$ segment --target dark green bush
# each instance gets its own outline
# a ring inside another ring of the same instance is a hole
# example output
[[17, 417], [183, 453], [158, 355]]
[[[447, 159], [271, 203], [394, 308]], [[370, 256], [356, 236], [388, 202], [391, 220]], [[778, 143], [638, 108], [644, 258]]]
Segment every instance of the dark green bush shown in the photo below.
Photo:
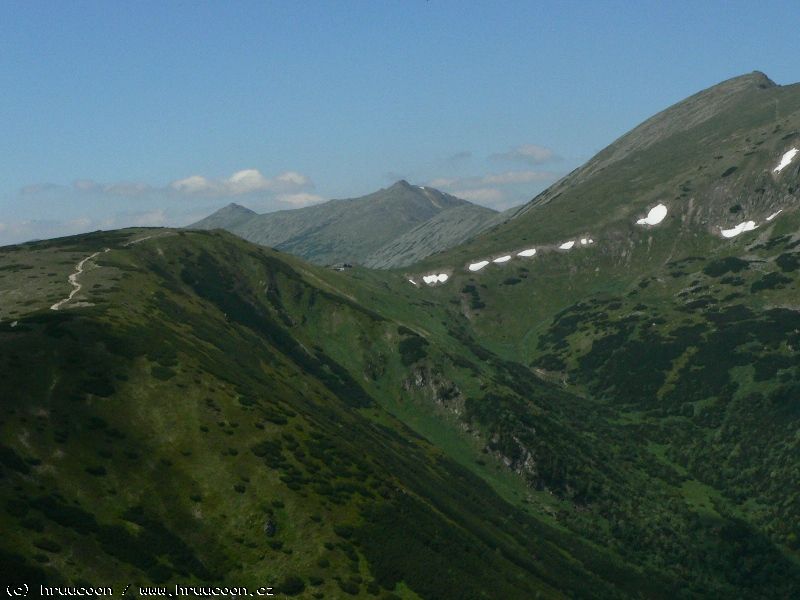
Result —
[[280, 583], [277, 587], [278, 591], [289, 596], [295, 596], [301, 593], [305, 590], [305, 584], [300, 577], [293, 575], [287, 575]]

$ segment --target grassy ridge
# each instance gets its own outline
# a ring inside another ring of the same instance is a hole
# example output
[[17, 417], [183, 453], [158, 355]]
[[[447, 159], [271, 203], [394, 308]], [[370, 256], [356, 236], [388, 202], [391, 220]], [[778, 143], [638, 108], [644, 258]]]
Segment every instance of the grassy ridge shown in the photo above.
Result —
[[[386, 413], [358, 371], [342, 364], [320, 344], [304, 340], [302, 318], [291, 306], [355, 322], [361, 335], [385, 341], [386, 356], [397, 349], [398, 325], [333, 291], [309, 285], [305, 273], [271, 253], [226, 236], [196, 233], [169, 236], [123, 249], [124, 235], [101, 240], [114, 246], [94, 272], [110, 274], [119, 290], [86, 298], [95, 306], [57, 312], [41, 310], [0, 326], [4, 410], [2, 442], [4, 548], [9, 560], [48, 582], [107, 581], [274, 584], [294, 593], [323, 597], [388, 595], [434, 597], [559, 597], [563, 591], [581, 597], [610, 597], [651, 585], [646, 578], [633, 578], [621, 562], [505, 502], [481, 480]], [[403, 354], [409, 367], [423, 359], [424, 348]], [[41, 249], [59, 256], [58, 244]]]

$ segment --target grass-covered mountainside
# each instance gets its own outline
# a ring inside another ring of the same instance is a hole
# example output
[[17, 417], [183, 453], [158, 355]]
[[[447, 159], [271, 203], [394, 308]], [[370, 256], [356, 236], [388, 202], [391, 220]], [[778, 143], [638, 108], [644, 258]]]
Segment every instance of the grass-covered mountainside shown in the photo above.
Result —
[[304, 208], [280, 211], [259, 215], [239, 205], [231, 204], [191, 226], [195, 229], [224, 229], [252, 242], [296, 255], [316, 264], [352, 263], [374, 268], [389, 268], [406, 266], [437, 252], [451, 248], [496, 223], [499, 215], [491, 209], [479, 206], [429, 187], [412, 186], [405, 181], [399, 181], [390, 187], [359, 198], [335, 200]]
[[[800, 146], [800, 86], [777, 86], [758, 73], [721, 84], [655, 116], [516, 213], [515, 217], [465, 244], [399, 271], [323, 269], [219, 231], [122, 230], [4, 248], [0, 252], [0, 394], [4, 399], [1, 433], [3, 559], [19, 581], [274, 585], [290, 596], [325, 598], [792, 598], [800, 587], [800, 308], [797, 300], [800, 275], [800, 158], [774, 172], [785, 151]], [[538, 253], [469, 272], [466, 265], [534, 246]], [[666, 219], [655, 227], [634, 224], [659, 202], [669, 207]], [[407, 279], [442, 271], [451, 275], [443, 284], [414, 286]], [[759, 227], [727, 240], [719, 230], [750, 219]], [[558, 243], [583, 236], [595, 242], [558, 251]]]
[[[800, 165], [797, 159], [779, 174], [773, 171], [784, 151], [800, 146], [800, 84], [778, 86], [758, 72], [720, 83], [652, 117], [610, 145], [585, 164], [534, 198], [506, 222], [441, 256], [432, 264], [458, 267], [483, 256], [535, 245], [551, 244], [585, 235], [604, 241], [603, 251], [623, 258], [651, 237], [668, 228], [673, 245], [654, 245], [651, 251], [665, 256], [679, 248], [718, 236], [720, 231], [749, 220], [763, 223], [774, 211], [791, 208], [798, 195], [797, 171]], [[670, 209], [665, 224], [655, 231], [635, 226], [635, 221], [660, 202]]]
[[[89, 235], [3, 249], [3, 286], [31, 278], [48, 280], [43, 264], [65, 282], [76, 259], [99, 252], [78, 280], [84, 287], [60, 311], [47, 309], [69, 289], [33, 288], [27, 301], [11, 305], [0, 326], [2, 387], [3, 559], [20, 581], [161, 583], [272, 585], [288, 594], [313, 597], [376, 596], [409, 598], [610, 596], [644, 592], [658, 596], [675, 584], [668, 576], [631, 570], [624, 561], [564, 530], [556, 521], [525, 510], [526, 487], [499, 471], [501, 464], [443, 422], [436, 425], [433, 405], [416, 415], [441, 428], [452, 449], [438, 448], [394, 416], [427, 397], [421, 386], [435, 385], [443, 402], [462, 402], [462, 388], [563, 411], [561, 392], [547, 383], [517, 379], [514, 364], [484, 364], [481, 351], [453, 341], [432, 314], [405, 326], [351, 299], [352, 282], [220, 232], [141, 231]], [[563, 452], [576, 436], [555, 416], [540, 419]], [[485, 479], [501, 481], [504, 498]]]

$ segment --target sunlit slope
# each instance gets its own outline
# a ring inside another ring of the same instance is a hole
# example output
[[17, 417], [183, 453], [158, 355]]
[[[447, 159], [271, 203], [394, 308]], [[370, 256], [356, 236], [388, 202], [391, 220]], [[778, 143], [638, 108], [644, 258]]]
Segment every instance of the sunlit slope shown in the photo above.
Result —
[[[799, 160], [775, 173], [783, 154], [794, 147], [800, 147], [800, 85], [777, 86], [758, 73], [726, 81], [682, 102], [640, 125], [521, 208], [513, 218], [489, 231], [473, 241], [435, 258], [455, 268], [462, 268], [473, 261], [530, 246], [554, 244], [588, 234], [618, 256], [648, 239], [648, 231], [634, 225], [655, 204], [664, 203], [668, 209], [665, 225], [674, 222], [681, 226], [675, 231], [682, 244], [691, 244], [694, 238], [704, 233], [714, 235], [743, 221], [764, 222], [774, 211], [791, 208], [797, 200]], [[430, 259], [425, 265], [437, 264]]]
[[[616, 457], [629, 469], [658, 470], [676, 497], [695, 517], [674, 519], [684, 508], [653, 509], [654, 528], [685, 533], [693, 545], [711, 530], [730, 542], [705, 555], [710, 562], [724, 556], [741, 563], [729, 581], [753, 581], [768, 571], [791, 588], [798, 556], [798, 405], [798, 266], [800, 262], [800, 162], [794, 149], [800, 148], [800, 86], [776, 87], [758, 73], [720, 84], [651, 119], [528, 205], [517, 217], [458, 249], [433, 257], [403, 274], [414, 279], [425, 273], [448, 273], [447, 282], [419, 290], [419, 298], [434, 299], [466, 319], [479, 345], [584, 398], [587, 431], [612, 433], [631, 444]], [[605, 527], [608, 543], [653, 559], [682, 555], [665, 539], [632, 526], [639, 506], [656, 506], [640, 498], [646, 483], [631, 486], [632, 505], [605, 492], [591, 499], [587, 527]], [[519, 440], [525, 411], [496, 425]], [[661, 203], [667, 208], [666, 218], [652, 225], [636, 223]], [[767, 560], [752, 559], [770, 546], [784, 560], [776, 572]], [[512, 465], [532, 447], [530, 439], [505, 454]], [[519, 250], [537, 248], [533, 257], [519, 257]], [[731, 520], [729, 526], [712, 525], [720, 517]], [[569, 250], [558, 246], [572, 240]], [[657, 139], [647, 144], [645, 133]]]
[[466, 205], [449, 208], [383, 245], [363, 261], [364, 266], [372, 268], [394, 268], [407, 266], [435, 253], [462, 243], [506, 218], [505, 213], [497, 213], [475, 205]]
[[[319, 343], [374, 382], [377, 397], [396, 414], [460, 459], [440, 423], [462, 430], [485, 454], [477, 463], [498, 459], [530, 487], [520, 499], [537, 514], [557, 515], [560, 524], [649, 569], [657, 569], [681, 579], [683, 587], [705, 597], [746, 593], [767, 598], [798, 584], [791, 495], [785, 491], [796, 487], [791, 449], [794, 426], [782, 409], [764, 405], [763, 422], [782, 425], [772, 441], [755, 432], [742, 438], [757, 441], [765, 458], [754, 462], [750, 453], [747, 473], [734, 483], [719, 475], [724, 450], [709, 447], [719, 421], [729, 418], [726, 444], [729, 452], [736, 442], [735, 430], [746, 425], [747, 404], [725, 405], [726, 380], [719, 377], [732, 366], [722, 362], [696, 397], [698, 422], [679, 437], [684, 422], [662, 406], [651, 415], [639, 415], [616, 390], [624, 385], [648, 395], [659, 378], [642, 359], [641, 370], [624, 375], [638, 354], [659, 356], [668, 339], [632, 346], [602, 377], [609, 391], [603, 395], [575, 380], [568, 370], [542, 362], [527, 363], [511, 353], [506, 361], [475, 339], [474, 325], [482, 319], [507, 319], [499, 330], [513, 336], [520, 310], [531, 304], [531, 290], [549, 290], [531, 277], [537, 265], [548, 265], [547, 255], [526, 264], [530, 272], [496, 269], [473, 288], [415, 287], [403, 279], [358, 269], [343, 275], [322, 271], [319, 276], [416, 331], [425, 342], [405, 332], [399, 338], [403, 366], [389, 367], [374, 343], [365, 345], [357, 327], [349, 327], [339, 318], [322, 317], [309, 323], [310, 332], [324, 332]], [[770, 226], [727, 242], [726, 251], [715, 257], [710, 252], [719, 240], [708, 237], [708, 252], [692, 270], [641, 264], [653, 281], [669, 280], [675, 286], [648, 309], [657, 324], [660, 309], [677, 328], [685, 314], [683, 289], [706, 270], [714, 275], [730, 254], [753, 254], [752, 303], [788, 302], [796, 292], [791, 273], [797, 215], [790, 213]], [[797, 324], [790, 311], [776, 311], [764, 320], [750, 318], [732, 339], [733, 347], [757, 343], [754, 331], [764, 328], [779, 347], [783, 362], [791, 361], [792, 333]], [[702, 348], [707, 357], [719, 352], [718, 341], [708, 335], [717, 317], [708, 315], [705, 328], [688, 328], [685, 344]], [[692, 347], [676, 364], [672, 385], [693, 386]], [[626, 285], [611, 278], [595, 301], [600, 312], [616, 309], [610, 287]], [[634, 293], [644, 285], [638, 280], [625, 291], [629, 309], [621, 308], [623, 324], [641, 307]], [[596, 336], [617, 340], [620, 335], [599, 316]], [[581, 296], [550, 290], [554, 303], [579, 304]], [[698, 408], [722, 394], [712, 422]], [[574, 338], [583, 351], [593, 342], [582, 330]], [[735, 303], [725, 279], [719, 301]], [[296, 315], [308, 314], [304, 307], [287, 301], [285, 306]], [[765, 480], [770, 475], [769, 491], [745, 483]], [[788, 389], [776, 380], [765, 384], [770, 391], [776, 383], [784, 399]], [[735, 364], [746, 364], [760, 354], [742, 354]], [[544, 344], [533, 351], [537, 357], [548, 353]], [[598, 343], [595, 355], [602, 357], [607, 346]], [[555, 252], [551, 258], [581, 256]], [[552, 320], [541, 323], [546, 336]], [[681, 303], [672, 311], [672, 296]], [[783, 506], [778, 510], [763, 510], [767, 506]]]
[[[467, 347], [442, 349], [436, 335], [423, 336], [348, 298], [346, 281], [224, 234], [149, 230], [97, 234], [3, 249], [3, 264], [23, 265], [34, 262], [57, 265], [100, 252], [77, 280], [85, 286], [58, 311], [47, 308], [53, 298], [32, 293], [32, 305], [0, 323], [0, 392], [4, 398], [2, 432], [3, 560], [20, 580], [53, 582], [184, 583], [273, 585], [288, 594], [309, 597], [373, 596], [494, 598], [659, 596], [676, 585], [673, 576], [639, 572], [633, 565], [504, 500], [474, 472], [499, 468], [499, 462], [469, 470], [404, 425], [383, 408], [401, 400], [402, 381], [413, 381], [432, 355], [450, 370], [465, 369], [464, 387], [492, 381], [492, 389], [513, 399], [518, 386], [501, 363], [485, 365], [466, 359]], [[540, 419], [542, 430], [573, 447], [581, 435], [562, 422], [557, 411]], [[543, 406], [560, 398], [548, 385], [532, 381], [524, 385]], [[71, 292], [65, 278], [62, 294]]]
[[[725, 238], [755, 226], [748, 236], [761, 235], [794, 212], [800, 200], [800, 161], [792, 151], [800, 146], [800, 85], [776, 86], [762, 74], [756, 73], [721, 83], [660, 113], [618, 140], [587, 163], [532, 200], [511, 219], [458, 248], [434, 256], [407, 270], [410, 277], [432, 272], [450, 273], [449, 290], [456, 293], [473, 285], [489, 309], [470, 312], [472, 322], [482, 338], [510, 357], [528, 359], [542, 325], [572, 300], [591, 293], [624, 289], [638, 278], [674, 259], [694, 254], [704, 256], [724, 251], [740, 238]], [[659, 204], [666, 209], [666, 217], [655, 225], [636, 224]], [[516, 255], [519, 251], [536, 248], [537, 256], [527, 259]], [[472, 274], [467, 267], [488, 260], [489, 265]], [[491, 260], [510, 254], [509, 262], [495, 265]], [[569, 252], [558, 248], [565, 242], [575, 242]], [[581, 239], [594, 241], [582, 246]]]
[[[471, 344], [483, 364], [513, 366], [513, 380], [520, 384], [519, 395], [491, 393], [493, 386], [465, 393], [478, 400], [461, 405], [448, 399], [442, 361], [428, 357], [429, 370], [421, 366], [417, 378], [428, 400], [471, 432], [478, 428], [488, 433], [483, 447], [489, 456], [499, 456], [534, 489], [545, 489], [567, 503], [555, 508], [561, 523], [628, 558], [678, 574], [701, 597], [744, 594], [768, 599], [797, 586], [798, 538], [797, 452], [798, 402], [798, 266], [800, 262], [800, 218], [793, 212], [771, 225], [728, 241], [725, 250], [712, 251], [719, 241], [711, 238], [705, 253], [677, 257], [662, 267], [635, 262], [619, 269], [612, 260], [591, 262], [589, 251], [539, 256], [429, 288], [414, 288], [401, 279], [395, 285], [412, 287], [421, 322], [432, 310], [445, 310], [441, 325], [456, 338], [461, 327], [475, 336]], [[539, 377], [565, 391], [551, 403], [519, 401], [539, 395], [524, 383]], [[557, 420], [579, 436], [559, 447], [556, 433], [543, 428], [542, 414], [553, 416], [556, 404], [561, 409]], [[520, 325], [539, 313], [535, 331], [519, 344]], [[555, 507], [534, 494], [529, 501], [546, 513]], [[380, 304], [387, 312], [403, 310], [386, 297]], [[354, 273], [349, 277], [370, 280], [371, 273]], [[375, 281], [372, 295], [378, 298], [380, 284]], [[464, 378], [450, 375], [461, 387]]]

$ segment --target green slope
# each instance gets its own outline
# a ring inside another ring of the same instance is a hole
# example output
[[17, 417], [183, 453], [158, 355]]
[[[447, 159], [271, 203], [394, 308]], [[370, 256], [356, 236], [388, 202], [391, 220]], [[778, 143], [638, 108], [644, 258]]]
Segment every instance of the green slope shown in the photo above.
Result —
[[[633, 224], [657, 203], [664, 203], [669, 209], [666, 223], [676, 223], [674, 246], [694, 244], [698, 237], [718, 236], [720, 230], [751, 219], [761, 223], [776, 210], [793, 208], [798, 192], [797, 175], [800, 163], [795, 161], [778, 175], [773, 170], [784, 152], [800, 145], [800, 84], [776, 86], [761, 74], [751, 74], [721, 83], [670, 108], [637, 127], [517, 211], [512, 218], [463, 245], [421, 265], [448, 266], [459, 269], [473, 261], [532, 246], [547, 246], [585, 235], [603, 243], [603, 252], [621, 257], [648, 240], [649, 234], [658, 235], [659, 229], [647, 230]], [[666, 247], [665, 256], [674, 247]]]
[[[658, 475], [672, 499], [653, 503], [642, 498], [659, 487], [631, 479], [629, 496], [616, 497], [605, 481], [589, 500], [588, 518], [573, 526], [624, 554], [675, 564], [693, 547], [706, 549], [705, 560], [732, 560], [728, 591], [697, 590], [701, 596], [740, 595], [742, 587], [768, 573], [784, 583], [783, 591], [746, 593], [781, 598], [794, 584], [798, 553], [798, 439], [797, 270], [800, 235], [800, 164], [796, 160], [778, 174], [774, 170], [785, 152], [800, 145], [800, 85], [776, 86], [757, 73], [717, 85], [647, 121], [517, 212], [516, 217], [462, 246], [407, 269], [407, 276], [448, 271], [448, 283], [419, 292], [451, 307], [465, 319], [480, 345], [585, 398], [587, 430], [602, 446], [600, 430], [614, 432], [621, 452], [613, 459], [630, 477], [637, 468]], [[522, 409], [495, 427], [521, 442], [503, 454], [511, 464], [537, 446], [535, 438], [522, 439], [528, 412]], [[470, 274], [465, 265], [531, 247], [540, 250], [532, 259], [517, 258]], [[655, 227], [640, 227], [634, 222], [660, 201], [670, 207], [666, 221]], [[756, 220], [759, 229], [725, 240], [719, 231], [746, 220]], [[557, 243], [588, 236], [596, 243], [558, 252]], [[770, 546], [777, 560], [753, 558]], [[711, 552], [714, 536], [728, 541]], [[536, 467], [526, 470], [536, 482]]]
[[[0, 325], [0, 364], [4, 410], [2, 437], [4, 561], [17, 567], [17, 577], [55, 583], [270, 585], [311, 597], [372, 596], [493, 598], [626, 596], [632, 593], [661, 594], [669, 580], [643, 576], [622, 561], [502, 499], [481, 478], [414, 433], [383, 408], [392, 402], [380, 389], [425, 359], [427, 344], [417, 334], [360, 305], [323, 278], [331, 275], [224, 234], [129, 230], [8, 248], [3, 253], [4, 266], [43, 262], [55, 265], [109, 248], [85, 267], [86, 288], [61, 310], [32, 310]], [[327, 338], [313, 322], [325, 322], [352, 339], [349, 362], [339, 361], [345, 341]]]
[[[306, 597], [383, 596], [438, 598], [588, 597], [789, 598], [800, 588], [798, 444], [798, 267], [800, 263], [800, 160], [775, 174], [781, 154], [800, 143], [800, 86], [775, 86], [759, 73], [717, 85], [649, 120], [486, 234], [399, 271], [320, 269], [222, 233], [131, 230], [4, 248], [0, 256], [0, 392], [9, 399], [2, 427], [5, 560], [30, 577], [79, 582], [123, 572], [130, 581], [261, 581], [265, 575]], [[61, 312], [48, 309], [71, 291], [67, 278], [81, 259], [107, 249], [85, 264], [80, 289]], [[533, 247], [538, 255], [467, 272], [467, 263]], [[666, 221], [652, 229], [634, 225], [658, 201], [670, 207]], [[435, 271], [452, 275], [444, 285], [414, 287], [406, 279]], [[719, 229], [750, 219], [760, 223], [757, 230], [724, 240]], [[557, 243], [589, 235], [596, 243], [559, 252]], [[278, 526], [272, 538], [262, 531], [268, 519]]]

